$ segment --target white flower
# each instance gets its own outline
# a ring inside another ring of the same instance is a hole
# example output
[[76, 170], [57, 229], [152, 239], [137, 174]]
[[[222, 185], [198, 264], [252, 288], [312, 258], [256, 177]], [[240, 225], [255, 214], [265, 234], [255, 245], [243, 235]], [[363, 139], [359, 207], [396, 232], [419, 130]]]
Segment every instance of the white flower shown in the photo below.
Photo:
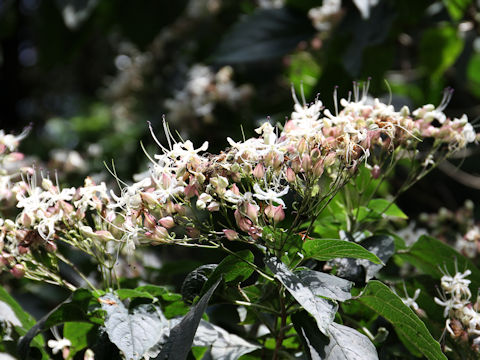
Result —
[[457, 272], [453, 277], [449, 275], [444, 275], [441, 279], [441, 285], [445, 292], [452, 295], [460, 300], [463, 296], [467, 299], [471, 298], [471, 293], [469, 287], [471, 281], [465, 278], [471, 274], [471, 271], [467, 269], [464, 273]]
[[48, 346], [52, 349], [52, 353], [55, 354], [56, 354], [60, 351], [61, 351], [65, 348], [71, 346], [71, 342], [67, 339], [63, 338], [64, 339], [54, 340], [52, 339], [47, 342]]
[[287, 208], [284, 202], [281, 198], [283, 196], [287, 194], [289, 190], [289, 186], [287, 185], [282, 191], [278, 192], [275, 191], [271, 189], [269, 189], [266, 191], [262, 190], [258, 184], [256, 183], [253, 187], [255, 193], [253, 196], [260, 200], [266, 201], [271, 203], [274, 202], [283, 206], [283, 208]]
[[435, 106], [431, 104], [427, 104], [422, 107], [417, 109], [413, 111], [413, 115], [418, 118], [422, 118], [424, 121], [429, 123], [436, 119], [440, 124], [444, 123], [446, 119], [446, 115], [442, 112], [443, 108], [435, 108]]
[[420, 310], [419, 309], [419, 307], [416, 301], [421, 291], [420, 289], [416, 289], [413, 297], [409, 297], [408, 293], [405, 290], [406, 298], [401, 298], [402, 302], [409, 307], [416, 311]]
[[262, 134], [262, 136], [266, 145], [274, 145], [277, 139], [277, 136], [274, 131], [276, 129], [268, 122], [264, 122], [259, 128], [255, 129], [255, 133]]
[[452, 310], [456, 310], [462, 308], [466, 303], [467, 302], [461, 301], [457, 301], [457, 299], [455, 298], [451, 298], [443, 300], [439, 299], [440, 298], [434, 297], [434, 302], [441, 306], [445, 307], [443, 315], [444, 317], [448, 317], [450, 311]]

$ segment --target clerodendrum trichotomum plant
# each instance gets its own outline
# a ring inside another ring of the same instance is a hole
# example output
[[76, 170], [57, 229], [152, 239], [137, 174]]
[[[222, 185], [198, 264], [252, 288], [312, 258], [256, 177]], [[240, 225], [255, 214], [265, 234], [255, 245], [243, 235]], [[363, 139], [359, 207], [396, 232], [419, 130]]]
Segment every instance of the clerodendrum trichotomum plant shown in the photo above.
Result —
[[[426, 105], [412, 112], [406, 106], [396, 112], [393, 106], [367, 97], [367, 89], [354, 87], [353, 95], [328, 111], [318, 98], [309, 104], [295, 100], [294, 111], [284, 125], [275, 126], [266, 122], [256, 130], [258, 137], [236, 140], [227, 137], [229, 147], [216, 155], [208, 153], [208, 142], [196, 149], [190, 141], [178, 141], [164, 122], [164, 144], [152, 134], [160, 149], [158, 155], [147, 154], [151, 168], [130, 185], [117, 178], [120, 190], [111, 190], [87, 177], [82, 188], [59, 187], [58, 181], [30, 169], [11, 170], [22, 155], [14, 151], [22, 137], [0, 133], [2, 218], [0, 222], [1, 267], [13, 276], [55, 284], [72, 291], [70, 297], [36, 323], [5, 291], [0, 289], [3, 344], [0, 349], [23, 359], [56, 357], [94, 359], [377, 359], [381, 353], [396, 358], [423, 357], [442, 360], [449, 349], [459, 356], [474, 356], [479, 347], [480, 319], [473, 295], [480, 284], [480, 271], [452, 248], [426, 235], [409, 247], [394, 231], [406, 217], [393, 200], [437, 165], [443, 159], [477, 139], [466, 117], [450, 119], [443, 112], [451, 94], [447, 89], [441, 106]], [[134, 280], [124, 281], [130, 264], [137, 263], [139, 255], [157, 245], [208, 249], [226, 254], [220, 264], [204, 264], [186, 276], [179, 295], [167, 284], [155, 284], [137, 268]], [[402, 186], [391, 196], [386, 181], [398, 167], [408, 170]], [[85, 273], [77, 260], [89, 257], [99, 271]], [[55, 336], [46, 343], [40, 332], [50, 329]], [[436, 292], [432, 278], [441, 280], [442, 290]], [[63, 276], [68, 269], [77, 276]]]

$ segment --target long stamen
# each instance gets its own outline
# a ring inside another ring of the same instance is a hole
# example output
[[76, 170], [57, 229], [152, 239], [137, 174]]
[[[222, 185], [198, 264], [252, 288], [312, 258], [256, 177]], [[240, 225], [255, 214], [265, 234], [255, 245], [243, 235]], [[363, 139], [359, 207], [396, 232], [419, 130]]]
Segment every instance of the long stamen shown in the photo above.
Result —
[[338, 97], [337, 93], [338, 85], [335, 85], [333, 95], [335, 111], [336, 116], [338, 116]]

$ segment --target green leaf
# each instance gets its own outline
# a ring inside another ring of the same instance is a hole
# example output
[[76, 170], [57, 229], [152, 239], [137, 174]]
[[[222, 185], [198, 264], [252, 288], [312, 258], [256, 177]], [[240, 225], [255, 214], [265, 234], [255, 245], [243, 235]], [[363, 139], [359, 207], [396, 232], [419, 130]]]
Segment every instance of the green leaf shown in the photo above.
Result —
[[163, 286], [151, 285], [145, 285], [138, 287], [134, 290], [143, 293], [147, 293], [151, 295], [152, 297], [156, 298], [160, 298], [168, 302], [174, 302], [179, 300], [182, 298], [181, 294], [173, 293], [167, 288]]
[[236, 359], [245, 354], [260, 348], [260, 346], [253, 344], [234, 334], [229, 333], [222, 328], [203, 320], [201, 320], [193, 341], [193, 346], [209, 346], [205, 356], [203, 359], [226, 359]]
[[[13, 312], [12, 316], [14, 316], [20, 323], [23, 328], [28, 329], [35, 325], [35, 321], [33, 317], [22, 309], [22, 308], [13, 297], [9, 294], [7, 292], [4, 288], [0, 286], [0, 300], [8, 306]], [[5, 319], [5, 316], [0, 316], [0, 318]], [[5, 315], [2, 312], [1, 315]]]
[[350, 292], [353, 285], [353, 283], [347, 280], [326, 273], [305, 269], [303, 270], [299, 270], [294, 273], [296, 275], [300, 278], [302, 282], [308, 284], [309, 287], [316, 296], [320, 296], [340, 301], [344, 301], [349, 299], [352, 297]]
[[448, 245], [432, 237], [424, 235], [410, 248], [408, 252], [395, 255], [410, 263], [420, 270], [436, 279], [440, 279], [444, 274], [445, 270], [453, 276], [457, 271], [457, 269], [468, 269], [472, 272], [469, 278], [471, 281], [471, 288], [476, 289], [480, 288], [480, 270], [469, 260]]
[[300, 305], [314, 317], [321, 332], [327, 335], [329, 326], [333, 321], [336, 312], [338, 307], [334, 302], [320, 297], [313, 291], [307, 278], [305, 281], [290, 271], [287, 266], [276, 258], [272, 257], [265, 260], [265, 263], [275, 276], [285, 287]]
[[305, 352], [309, 360], [371, 360], [378, 359], [378, 355], [374, 345], [366, 336], [354, 329], [334, 322], [329, 325], [329, 339], [321, 334], [312, 318], [303, 311], [293, 314], [292, 316], [292, 322], [304, 346]]
[[290, 57], [290, 64], [288, 70], [288, 79], [294, 86], [296, 92], [300, 94], [302, 88], [306, 98], [310, 98], [311, 93], [319, 78], [321, 73], [321, 68], [310, 52], [304, 51], [293, 53]]
[[439, 344], [430, 334], [425, 325], [411, 309], [402, 302], [402, 300], [385, 285], [379, 281], [373, 280], [368, 283], [362, 295], [358, 300], [391, 323], [401, 338], [405, 339], [425, 356], [428, 360], [446, 359], [446, 357], [442, 352]]
[[218, 265], [216, 264], [206, 264], [197, 268], [188, 274], [184, 280], [181, 289], [181, 293], [184, 301], [188, 303], [192, 303], [196, 296], [200, 295], [201, 292], [204, 285], [208, 280], [209, 277]]
[[131, 314], [116, 295], [110, 293], [101, 298], [102, 309], [106, 311], [105, 327], [110, 341], [115, 344], [128, 360], [138, 360], [142, 358], [146, 352], [161, 340], [168, 327], [167, 321], [160, 309], [152, 304], [142, 304], [134, 308]]
[[474, 52], [470, 58], [468, 63], [467, 70], [468, 86], [470, 91], [478, 97], [480, 97], [480, 54]]
[[209, 301], [215, 290], [218, 286], [221, 280], [220, 277], [205, 294], [200, 299], [196, 305], [192, 307], [190, 311], [184, 316], [180, 323], [173, 327], [167, 340], [160, 353], [155, 359], [158, 360], [183, 360], [187, 358], [188, 353], [191, 349], [195, 334], [200, 323], [201, 318], [207, 307]]
[[218, 48], [214, 54], [214, 63], [239, 63], [266, 60], [282, 56], [294, 49], [300, 41], [306, 40], [315, 34], [315, 30], [306, 16], [292, 11], [286, 7], [278, 9], [267, 9], [259, 10], [248, 16], [242, 21], [238, 22], [222, 40]]
[[219, 278], [223, 276], [225, 283], [232, 282], [238, 283], [247, 279], [254, 271], [251, 265], [245, 262], [246, 261], [253, 263], [254, 259], [254, 255], [248, 250], [242, 250], [233, 255], [229, 255], [216, 266], [203, 287], [202, 294], [206, 292], [206, 289], [210, 288], [212, 284], [216, 282]]
[[408, 219], [408, 216], [395, 204], [385, 199], [372, 199], [369, 203], [367, 207], [372, 210], [379, 214], [384, 214], [387, 216], [400, 218], [404, 219]]
[[349, 241], [333, 239], [315, 239], [306, 241], [303, 247], [304, 252], [306, 257], [313, 258], [320, 261], [326, 261], [338, 258], [348, 258], [365, 259], [377, 264], [382, 264], [382, 261], [374, 254], [364, 248], [360, 245]]
[[82, 322], [65, 322], [63, 330], [63, 336], [68, 339], [71, 343], [70, 352], [70, 356], [88, 346], [88, 333], [93, 329], [95, 325], [90, 323]]
[[156, 298], [150, 294], [151, 293], [145, 291], [141, 291], [137, 289], [119, 289], [115, 291], [116, 296], [121, 300], [137, 298], [139, 297], [142, 298], [148, 298], [153, 300]]
[[41, 319], [19, 340], [18, 347], [18, 352], [21, 359], [27, 359], [30, 349], [30, 344], [32, 340], [39, 332], [44, 331], [56, 325], [71, 321], [101, 322], [102, 321], [90, 313], [91, 308], [93, 304], [98, 304], [92, 293], [85, 289], [78, 289], [66, 300], [56, 307]]
[[437, 28], [430, 28], [425, 31], [420, 42], [420, 63], [431, 76], [433, 78], [439, 78], [448, 68], [454, 64], [457, 58], [463, 50], [464, 42], [458, 35], [457, 28], [449, 25], [445, 25]]
[[465, 12], [468, 7], [472, 2], [472, 0], [443, 0], [443, 2], [452, 19], [456, 21], [462, 19]]
[[379, 358], [375, 347], [368, 337], [362, 334], [356, 330], [350, 327], [335, 323], [330, 324], [330, 341], [325, 350], [326, 355], [324, 359], [327, 360], [374, 360]]

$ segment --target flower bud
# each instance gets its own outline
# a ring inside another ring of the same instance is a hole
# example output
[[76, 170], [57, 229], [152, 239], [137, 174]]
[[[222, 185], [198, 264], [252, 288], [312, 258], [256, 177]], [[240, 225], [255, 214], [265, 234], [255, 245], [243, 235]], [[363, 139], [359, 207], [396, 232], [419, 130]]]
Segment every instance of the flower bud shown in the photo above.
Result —
[[99, 230], [94, 232], [95, 235], [99, 240], [106, 241], [114, 240], [115, 239], [111, 233], [109, 231], [105, 230]]
[[327, 167], [333, 165], [335, 161], [336, 155], [336, 153], [334, 152], [330, 152], [325, 158], [323, 163], [325, 164], [323, 165]]
[[15, 264], [10, 270], [10, 272], [14, 277], [18, 279], [22, 278], [25, 274], [25, 270], [26, 272], [24, 265], [20, 264]]
[[29, 248], [27, 247], [26, 247], [19, 245], [17, 249], [18, 249], [19, 254], [23, 255], [28, 253], [29, 252]]
[[219, 211], [220, 207], [220, 204], [218, 202], [214, 201], [213, 201], [207, 206], [207, 210], [211, 212], [218, 211]]
[[308, 145], [305, 139], [306, 138], [302, 138], [299, 142], [297, 147], [298, 153], [302, 155], [304, 153], [308, 150]]
[[143, 225], [144, 227], [150, 230], [152, 230], [157, 226], [157, 222], [155, 217], [149, 213], [144, 212], [144, 218]]
[[292, 168], [287, 168], [286, 171], [286, 177], [287, 181], [291, 183], [296, 181], [296, 175]]
[[171, 216], [168, 216], [161, 218], [158, 222], [164, 227], [168, 229], [169, 229], [175, 226], [175, 224], [174, 220]]
[[295, 173], [299, 173], [301, 170], [301, 159], [298, 157], [297, 157], [291, 161], [291, 167]]
[[198, 196], [198, 192], [196, 188], [195, 184], [191, 184], [193, 185], [189, 185], [184, 188], [184, 193], [186, 198], [188, 199], [194, 196]]
[[324, 171], [323, 161], [317, 161], [313, 168], [313, 174], [317, 177], [321, 177]]
[[374, 179], [378, 179], [381, 173], [381, 169], [378, 165], [374, 165], [371, 171], [372, 178]]
[[237, 224], [240, 229], [245, 232], [248, 232], [251, 226], [252, 226], [252, 222], [247, 218], [241, 215], [241, 214], [238, 209], [234, 211], [234, 216]]
[[255, 167], [253, 171], [253, 176], [258, 179], [262, 179], [264, 177], [265, 173], [265, 169], [262, 163], [258, 163]]
[[159, 204], [159, 203], [155, 197], [152, 192], [141, 192], [140, 195], [143, 202], [147, 205], [151, 207], [158, 206]]
[[258, 205], [250, 204], [252, 203], [247, 203], [245, 207], [245, 213], [248, 218], [253, 221], [256, 222], [258, 215]]
[[238, 186], [235, 184], [232, 185], [230, 190], [236, 195], [240, 195], [240, 192]]
[[311, 170], [312, 164], [310, 156], [305, 154], [302, 158], [302, 167], [305, 172]]
[[179, 215], [184, 216], [186, 213], [186, 208], [180, 204], [176, 204], [174, 205], [175, 213], [176, 211]]
[[230, 229], [224, 229], [223, 232], [224, 233], [226, 238], [231, 241], [236, 240], [239, 238], [239, 234], [235, 231]]
[[282, 205], [275, 206], [273, 205], [268, 205], [265, 209], [264, 211], [266, 216], [271, 219], [275, 222], [278, 222], [284, 220], [285, 216], [285, 214]]

